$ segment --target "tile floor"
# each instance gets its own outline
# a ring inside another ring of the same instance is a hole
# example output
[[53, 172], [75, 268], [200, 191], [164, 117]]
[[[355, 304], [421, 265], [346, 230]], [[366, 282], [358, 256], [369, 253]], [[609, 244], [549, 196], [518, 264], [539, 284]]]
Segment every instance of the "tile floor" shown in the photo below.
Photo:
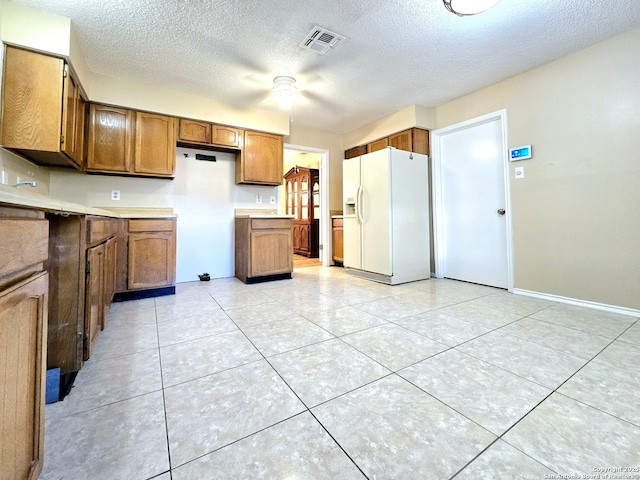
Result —
[[610, 467], [628, 467], [640, 479], [640, 324], [637, 318], [559, 304], [451, 280], [431, 280], [391, 287], [345, 275], [342, 269], [313, 267], [295, 271], [294, 279], [246, 286], [234, 278], [177, 285], [177, 295], [113, 304], [93, 356], [78, 375], [73, 391], [63, 402], [47, 405], [44, 479], [282, 479], [541, 479], [561, 475], [588, 475]]

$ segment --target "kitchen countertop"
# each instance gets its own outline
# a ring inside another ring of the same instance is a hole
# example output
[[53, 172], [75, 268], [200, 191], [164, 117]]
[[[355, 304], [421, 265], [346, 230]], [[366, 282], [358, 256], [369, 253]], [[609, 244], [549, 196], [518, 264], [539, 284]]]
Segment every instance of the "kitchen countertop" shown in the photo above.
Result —
[[294, 219], [293, 215], [276, 214], [278, 212], [274, 209], [235, 209], [235, 218], [279, 218]]
[[102, 216], [118, 218], [156, 218], [177, 217], [172, 208], [137, 208], [139, 207], [124, 208], [102, 207], [103, 208], [92, 207], [62, 200], [46, 195], [40, 194], [26, 190], [28, 187], [17, 188], [4, 185], [0, 185], [0, 205], [30, 208], [47, 212], [73, 214]]

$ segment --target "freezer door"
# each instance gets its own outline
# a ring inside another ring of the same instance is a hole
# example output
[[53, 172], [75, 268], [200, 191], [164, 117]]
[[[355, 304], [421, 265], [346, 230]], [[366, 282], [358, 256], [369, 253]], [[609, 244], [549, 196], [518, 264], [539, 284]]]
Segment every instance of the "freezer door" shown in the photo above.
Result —
[[367, 271], [385, 275], [393, 275], [391, 256], [392, 239], [391, 196], [391, 184], [389, 154], [390, 149], [386, 148], [361, 157], [362, 201], [359, 206], [363, 220], [362, 231], [362, 269]]
[[343, 212], [344, 216], [343, 237], [344, 241], [343, 266], [360, 269], [361, 267], [361, 227], [358, 217], [360, 185], [360, 157], [349, 159], [343, 161]]
[[360, 157], [349, 159], [343, 161], [343, 214], [346, 216], [357, 216], [356, 206], [359, 188], [360, 186]]

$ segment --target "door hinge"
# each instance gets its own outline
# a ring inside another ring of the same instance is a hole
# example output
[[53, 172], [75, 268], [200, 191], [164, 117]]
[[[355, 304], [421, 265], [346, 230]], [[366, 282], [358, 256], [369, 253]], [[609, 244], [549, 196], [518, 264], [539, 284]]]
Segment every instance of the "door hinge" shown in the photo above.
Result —
[[61, 135], [60, 138], [60, 142], [61, 144], [64, 143], [64, 135]]
[[90, 271], [90, 262], [88, 259], [86, 262], [86, 272], [87, 274], [90, 273], [91, 269]]
[[65, 66], [64, 70], [63, 68], [63, 78], [66, 78], [68, 75], [68, 66]]
[[89, 341], [88, 334], [85, 334], [83, 338], [83, 351], [85, 351], [87, 350]]

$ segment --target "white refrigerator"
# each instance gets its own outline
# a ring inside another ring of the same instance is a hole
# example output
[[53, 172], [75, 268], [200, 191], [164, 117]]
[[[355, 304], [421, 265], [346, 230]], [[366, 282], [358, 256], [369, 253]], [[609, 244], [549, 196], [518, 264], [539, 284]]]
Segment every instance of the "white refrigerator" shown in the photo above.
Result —
[[343, 160], [344, 268], [348, 273], [391, 285], [430, 278], [429, 192], [428, 156], [388, 147], [359, 157]]

